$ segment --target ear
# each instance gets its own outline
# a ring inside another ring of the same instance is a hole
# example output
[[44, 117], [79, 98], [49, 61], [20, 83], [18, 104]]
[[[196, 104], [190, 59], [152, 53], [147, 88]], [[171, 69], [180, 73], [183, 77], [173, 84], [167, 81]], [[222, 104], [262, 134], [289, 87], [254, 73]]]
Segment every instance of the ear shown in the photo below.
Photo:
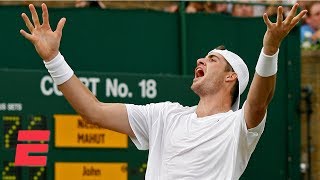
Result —
[[228, 82], [232, 82], [237, 80], [237, 74], [235, 72], [231, 72], [227, 74], [225, 81]]

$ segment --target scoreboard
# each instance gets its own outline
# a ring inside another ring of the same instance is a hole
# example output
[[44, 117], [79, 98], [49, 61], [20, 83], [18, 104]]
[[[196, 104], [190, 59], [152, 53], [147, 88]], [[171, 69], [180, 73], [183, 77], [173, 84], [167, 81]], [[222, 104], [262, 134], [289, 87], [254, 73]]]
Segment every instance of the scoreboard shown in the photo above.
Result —
[[[75, 112], [64, 98], [46, 71], [6, 70], [0, 70], [0, 137], [0, 162], [1, 180], [53, 180], [82, 179], [111, 180], [144, 179], [148, 151], [138, 151], [128, 136], [89, 124]], [[114, 102], [138, 104], [167, 101], [179, 102], [184, 105], [195, 105], [198, 100], [190, 88], [192, 81], [192, 76], [181, 76], [163, 75], [100, 73], [76, 72], [79, 78], [101, 102]], [[49, 144], [49, 150], [47, 154], [47, 167], [14, 167], [15, 152], [17, 143], [17, 135], [19, 130], [50, 130], [50, 142], [39, 142]]]

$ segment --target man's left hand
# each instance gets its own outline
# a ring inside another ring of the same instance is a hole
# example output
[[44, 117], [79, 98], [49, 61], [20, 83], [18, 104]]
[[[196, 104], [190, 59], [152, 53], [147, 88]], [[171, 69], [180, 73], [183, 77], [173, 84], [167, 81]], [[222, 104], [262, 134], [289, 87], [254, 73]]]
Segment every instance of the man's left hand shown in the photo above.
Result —
[[267, 55], [272, 55], [276, 53], [282, 41], [296, 24], [298, 23], [307, 12], [307, 10], [305, 10], [301, 11], [297, 16], [296, 13], [299, 5], [297, 2], [292, 8], [285, 20], [283, 20], [283, 7], [279, 6], [277, 10], [277, 21], [276, 23], [272, 23], [269, 19], [267, 14], [265, 13], [263, 16], [264, 21], [267, 26], [267, 30], [264, 36], [263, 43], [264, 49], [264, 53]]

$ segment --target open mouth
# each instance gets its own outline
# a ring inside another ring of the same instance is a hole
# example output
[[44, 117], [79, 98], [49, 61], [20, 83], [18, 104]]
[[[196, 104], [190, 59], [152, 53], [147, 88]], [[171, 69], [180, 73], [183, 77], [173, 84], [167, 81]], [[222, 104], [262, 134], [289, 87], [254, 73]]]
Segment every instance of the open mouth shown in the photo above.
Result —
[[205, 74], [202, 68], [198, 67], [195, 69], [195, 78], [200, 78], [204, 76]]

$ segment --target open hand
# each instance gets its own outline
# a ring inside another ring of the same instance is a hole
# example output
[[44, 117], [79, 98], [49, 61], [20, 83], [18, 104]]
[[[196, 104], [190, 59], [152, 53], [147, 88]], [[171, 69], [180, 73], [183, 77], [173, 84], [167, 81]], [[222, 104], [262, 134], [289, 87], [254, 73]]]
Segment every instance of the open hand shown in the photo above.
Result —
[[264, 36], [263, 43], [264, 49], [264, 53], [268, 55], [272, 55], [276, 53], [282, 41], [296, 24], [298, 23], [307, 12], [307, 10], [305, 10], [301, 11], [297, 16], [296, 13], [299, 5], [297, 2], [292, 8], [285, 20], [283, 20], [283, 7], [279, 6], [277, 12], [277, 21], [276, 23], [272, 23], [269, 19], [267, 14], [265, 13], [263, 16], [264, 21], [267, 26], [267, 30]]
[[62, 30], [66, 21], [65, 17], [61, 19], [60, 20], [55, 31], [52, 31], [52, 30], [49, 23], [49, 16], [47, 7], [44, 3], [40, 6], [42, 6], [42, 12], [43, 10], [42, 16], [43, 22], [44, 23], [40, 24], [38, 15], [34, 6], [34, 5], [30, 4], [29, 7], [32, 17], [33, 23], [29, 20], [28, 16], [24, 13], [21, 15], [30, 33], [28, 33], [24, 30], [20, 30], [20, 33], [34, 45], [36, 50], [39, 55], [43, 60], [48, 61], [52, 60], [59, 52], [59, 48], [62, 35]]

